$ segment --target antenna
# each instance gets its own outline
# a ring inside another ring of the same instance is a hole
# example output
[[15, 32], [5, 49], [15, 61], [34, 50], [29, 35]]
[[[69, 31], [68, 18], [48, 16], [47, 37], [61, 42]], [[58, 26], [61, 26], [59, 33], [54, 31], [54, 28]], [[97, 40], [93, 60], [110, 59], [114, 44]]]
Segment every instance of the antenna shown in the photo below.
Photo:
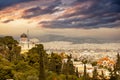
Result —
[[27, 30], [28, 42], [28, 50], [29, 48], [29, 30]]

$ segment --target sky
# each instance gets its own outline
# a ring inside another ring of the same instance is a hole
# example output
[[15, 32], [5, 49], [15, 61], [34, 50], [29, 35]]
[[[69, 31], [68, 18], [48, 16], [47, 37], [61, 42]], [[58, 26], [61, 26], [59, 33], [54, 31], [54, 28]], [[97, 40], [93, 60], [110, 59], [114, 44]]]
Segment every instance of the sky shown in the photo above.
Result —
[[10, 35], [16, 37], [18, 37], [20, 34], [25, 33], [29, 30], [29, 33], [31, 37], [41, 37], [50, 40], [60, 40], [69, 38], [76, 39], [90, 38], [97, 39], [116, 40], [120, 40], [120, 0], [0, 0], [0, 35], [6, 36], [4, 35]]

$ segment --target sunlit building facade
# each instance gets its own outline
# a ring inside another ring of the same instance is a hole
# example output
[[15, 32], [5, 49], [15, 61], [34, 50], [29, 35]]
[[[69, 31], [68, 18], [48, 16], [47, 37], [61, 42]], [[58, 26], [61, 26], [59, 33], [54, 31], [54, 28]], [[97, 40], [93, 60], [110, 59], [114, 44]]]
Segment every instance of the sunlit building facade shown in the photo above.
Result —
[[24, 33], [22, 34], [21, 34], [19, 43], [21, 47], [21, 51], [22, 49], [21, 53], [25, 53], [26, 52], [30, 49], [36, 45], [34, 44], [38, 44], [39, 42], [39, 40], [35, 38], [29, 39], [28, 35]]

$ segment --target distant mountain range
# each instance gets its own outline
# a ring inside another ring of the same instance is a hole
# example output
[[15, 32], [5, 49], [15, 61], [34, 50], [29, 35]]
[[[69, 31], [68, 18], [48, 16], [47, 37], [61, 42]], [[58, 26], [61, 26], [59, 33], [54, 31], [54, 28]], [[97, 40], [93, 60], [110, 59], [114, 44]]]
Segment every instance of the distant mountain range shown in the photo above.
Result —
[[[102, 39], [94, 38], [90, 38], [86, 37], [88, 38], [84, 37], [83, 38], [81, 37], [69, 37], [58, 35], [49, 34], [47, 35], [34, 36], [30, 36], [30, 38], [36, 38], [40, 40], [40, 42], [46, 42], [59, 41], [66, 41], [71, 42], [75, 44], [82, 43], [120, 43], [120, 39], [119, 38], [117, 39]], [[15, 39], [19, 40], [20, 37], [18, 36], [14, 36]], [[0, 35], [0, 37], [3, 37], [3, 35]]]
[[83, 43], [120, 43], [120, 40], [118, 39], [115, 40], [115, 39], [110, 40], [109, 38], [109, 40], [105, 39], [99, 39], [91, 38], [87, 38], [83, 37], [85, 38], [77, 37], [69, 37], [57, 35], [45, 35], [43, 36], [39, 36], [38, 38], [41, 42], [45, 42], [58, 41], [64, 41], [73, 42], [74, 44]]

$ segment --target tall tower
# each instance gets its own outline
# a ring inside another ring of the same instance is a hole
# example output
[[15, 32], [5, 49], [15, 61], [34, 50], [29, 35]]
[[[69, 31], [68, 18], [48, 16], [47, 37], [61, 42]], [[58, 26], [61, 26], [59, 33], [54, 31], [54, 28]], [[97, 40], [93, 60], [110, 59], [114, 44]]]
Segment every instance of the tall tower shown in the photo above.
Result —
[[28, 50], [29, 48], [29, 40], [30, 42], [29, 37], [29, 30], [27, 30], [28, 40]]

